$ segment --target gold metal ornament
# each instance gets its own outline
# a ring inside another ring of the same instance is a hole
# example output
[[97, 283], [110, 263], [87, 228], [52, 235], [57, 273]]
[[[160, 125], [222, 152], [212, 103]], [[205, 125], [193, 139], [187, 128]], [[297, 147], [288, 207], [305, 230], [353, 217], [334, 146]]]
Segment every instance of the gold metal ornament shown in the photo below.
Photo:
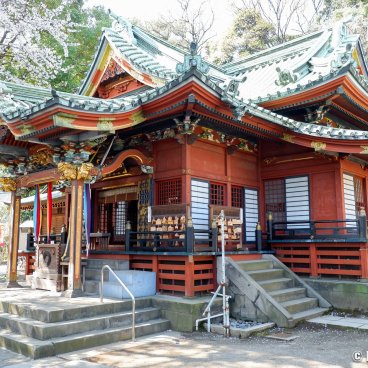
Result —
[[82, 163], [80, 167], [77, 170], [77, 179], [80, 180], [86, 180], [88, 181], [92, 179], [91, 174], [90, 176], [91, 171], [94, 167], [92, 163]]
[[17, 190], [16, 189], [16, 181], [11, 178], [0, 178], [0, 189], [5, 192], [9, 192]]
[[77, 167], [70, 163], [62, 162], [60, 163], [59, 163], [57, 168], [59, 173], [60, 173], [60, 180], [64, 180], [69, 181], [77, 179]]

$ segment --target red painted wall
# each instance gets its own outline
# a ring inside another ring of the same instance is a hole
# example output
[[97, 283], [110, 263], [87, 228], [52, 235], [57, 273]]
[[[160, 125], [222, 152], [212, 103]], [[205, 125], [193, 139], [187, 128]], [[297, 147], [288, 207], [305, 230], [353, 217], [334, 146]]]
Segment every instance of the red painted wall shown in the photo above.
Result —
[[226, 197], [229, 201], [226, 205], [230, 205], [231, 195], [231, 185], [254, 187], [258, 187], [260, 182], [258, 166], [258, 154], [246, 152], [238, 151], [232, 154], [228, 154], [225, 146], [210, 141], [202, 140], [198, 140], [191, 144], [180, 144], [175, 139], [155, 142], [153, 146], [154, 162], [154, 180], [158, 181], [178, 177], [182, 177], [183, 202], [190, 203], [190, 180], [192, 177], [219, 183], [227, 184], [227, 193]]
[[335, 181], [335, 171], [329, 171], [331, 172], [318, 173], [314, 173], [310, 175], [310, 200], [312, 205], [311, 208], [311, 218], [314, 220], [326, 220], [337, 219], [340, 217], [339, 208], [341, 205], [341, 200], [337, 196]]
[[173, 139], [169, 140], [160, 141], [154, 143], [153, 147], [154, 167], [154, 179], [157, 180], [174, 177], [179, 177], [182, 173], [182, 145]]

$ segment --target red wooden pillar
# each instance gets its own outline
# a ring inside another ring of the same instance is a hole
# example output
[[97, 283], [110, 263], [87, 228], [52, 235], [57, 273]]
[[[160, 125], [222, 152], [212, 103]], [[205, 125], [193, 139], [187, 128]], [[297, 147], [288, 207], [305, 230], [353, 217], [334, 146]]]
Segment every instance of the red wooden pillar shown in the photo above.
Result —
[[316, 247], [316, 243], [310, 243], [310, 248], [309, 246], [310, 252], [310, 269], [311, 271], [310, 276], [313, 277], [318, 277], [318, 269], [317, 256]]
[[7, 276], [8, 282], [7, 287], [10, 288], [17, 287], [21, 287], [17, 282], [17, 266], [18, 252], [19, 236], [20, 214], [20, 204], [21, 200], [20, 196], [17, 196], [16, 191], [11, 191], [11, 196], [10, 233], [9, 245], [8, 254], [8, 259]]
[[191, 153], [191, 145], [187, 143], [186, 139], [183, 145], [182, 143], [182, 158], [181, 162], [182, 174], [182, 203], [190, 203], [191, 199], [191, 177], [190, 173], [191, 173], [190, 169]]
[[185, 265], [185, 296], [188, 297], [194, 297], [195, 292], [194, 287], [194, 257], [191, 255], [186, 258]]
[[70, 237], [68, 281], [68, 289], [65, 293], [65, 296], [74, 297], [80, 296], [82, 293], [81, 270], [81, 251], [82, 247], [83, 213], [83, 198], [84, 180], [72, 180], [70, 214], [70, 226], [69, 231]]
[[361, 279], [367, 279], [368, 281], [368, 250], [367, 243], [365, 243], [365, 245], [360, 248], [360, 253], [361, 271]]
[[225, 205], [230, 206], [232, 205], [231, 200], [232, 200], [231, 195], [231, 185], [232, 181], [231, 172], [231, 156], [227, 151], [225, 148], [225, 155], [226, 159], [225, 164], [227, 180], [226, 193], [226, 200]]

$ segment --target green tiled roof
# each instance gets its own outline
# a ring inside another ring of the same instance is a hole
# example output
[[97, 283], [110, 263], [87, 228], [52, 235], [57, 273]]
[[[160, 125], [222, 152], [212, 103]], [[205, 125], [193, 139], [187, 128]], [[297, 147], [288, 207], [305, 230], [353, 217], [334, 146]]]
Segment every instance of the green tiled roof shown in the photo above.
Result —
[[[0, 83], [0, 111], [5, 120], [23, 118], [44, 109], [57, 104], [75, 109], [93, 112], [101, 115], [129, 110], [154, 99], [185, 82], [189, 76], [194, 76], [233, 108], [235, 118], [239, 118], [246, 113], [254, 115], [299, 133], [338, 139], [367, 139], [367, 133], [363, 131], [324, 127], [318, 125], [298, 122], [257, 106], [259, 102], [292, 94], [307, 88], [311, 88], [338, 76], [342, 73], [350, 73], [368, 94], [367, 79], [356, 72], [356, 66], [351, 53], [357, 47], [358, 35], [348, 35], [343, 22], [335, 29], [315, 32], [240, 60], [218, 67], [205, 63], [199, 55], [189, 55], [180, 50], [132, 25], [123, 18], [117, 17], [114, 29], [105, 29], [96, 55], [81, 91], [81, 94], [107, 44], [139, 70], [166, 80], [165, 86], [136, 92], [122, 98], [110, 99], [102, 99], [75, 94], [53, 91], [48, 89], [5, 82]], [[182, 67], [176, 68], [179, 63]]]

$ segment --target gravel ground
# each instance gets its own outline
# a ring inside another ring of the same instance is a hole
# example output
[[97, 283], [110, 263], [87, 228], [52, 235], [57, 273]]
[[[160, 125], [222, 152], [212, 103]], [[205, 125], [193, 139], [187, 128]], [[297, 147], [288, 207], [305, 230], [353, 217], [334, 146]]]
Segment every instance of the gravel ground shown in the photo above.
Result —
[[[186, 333], [179, 333], [172, 331], [155, 336], [140, 338], [135, 342], [124, 342], [107, 345], [98, 348], [79, 351], [45, 359], [33, 361], [14, 353], [0, 349], [0, 367], [22, 368], [35, 367], [39, 368], [54, 367], [103, 367], [130, 368], [151, 367], [155, 368], [168, 367], [193, 367], [200, 368], [205, 367], [284, 368], [352, 368], [367, 367], [366, 358], [368, 347], [368, 332], [353, 330], [342, 330], [313, 326], [305, 324], [288, 331], [298, 338], [289, 342], [269, 339], [263, 336], [253, 336], [247, 339], [229, 338], [204, 332]], [[355, 351], [363, 352], [364, 358], [361, 362], [354, 362], [352, 356]], [[274, 332], [280, 332], [277, 328]]]
[[[0, 348], [0, 367], [24, 368], [33, 367], [41, 368], [52, 367], [114, 367], [118, 368], [163, 367], [211, 367], [280, 368], [349, 368], [368, 367], [367, 359], [368, 349], [368, 331], [338, 329], [305, 323], [291, 330], [273, 329], [266, 334], [291, 334], [296, 339], [289, 341], [282, 341], [267, 338], [263, 335], [258, 335], [245, 339], [229, 338], [204, 332], [186, 333], [179, 333], [171, 331], [157, 336], [141, 338], [134, 342], [124, 342], [112, 344], [97, 348], [34, 361], [22, 356]], [[6, 265], [0, 265], [0, 288], [5, 286]], [[353, 355], [356, 351], [362, 355], [354, 355], [360, 362], [354, 362]]]

